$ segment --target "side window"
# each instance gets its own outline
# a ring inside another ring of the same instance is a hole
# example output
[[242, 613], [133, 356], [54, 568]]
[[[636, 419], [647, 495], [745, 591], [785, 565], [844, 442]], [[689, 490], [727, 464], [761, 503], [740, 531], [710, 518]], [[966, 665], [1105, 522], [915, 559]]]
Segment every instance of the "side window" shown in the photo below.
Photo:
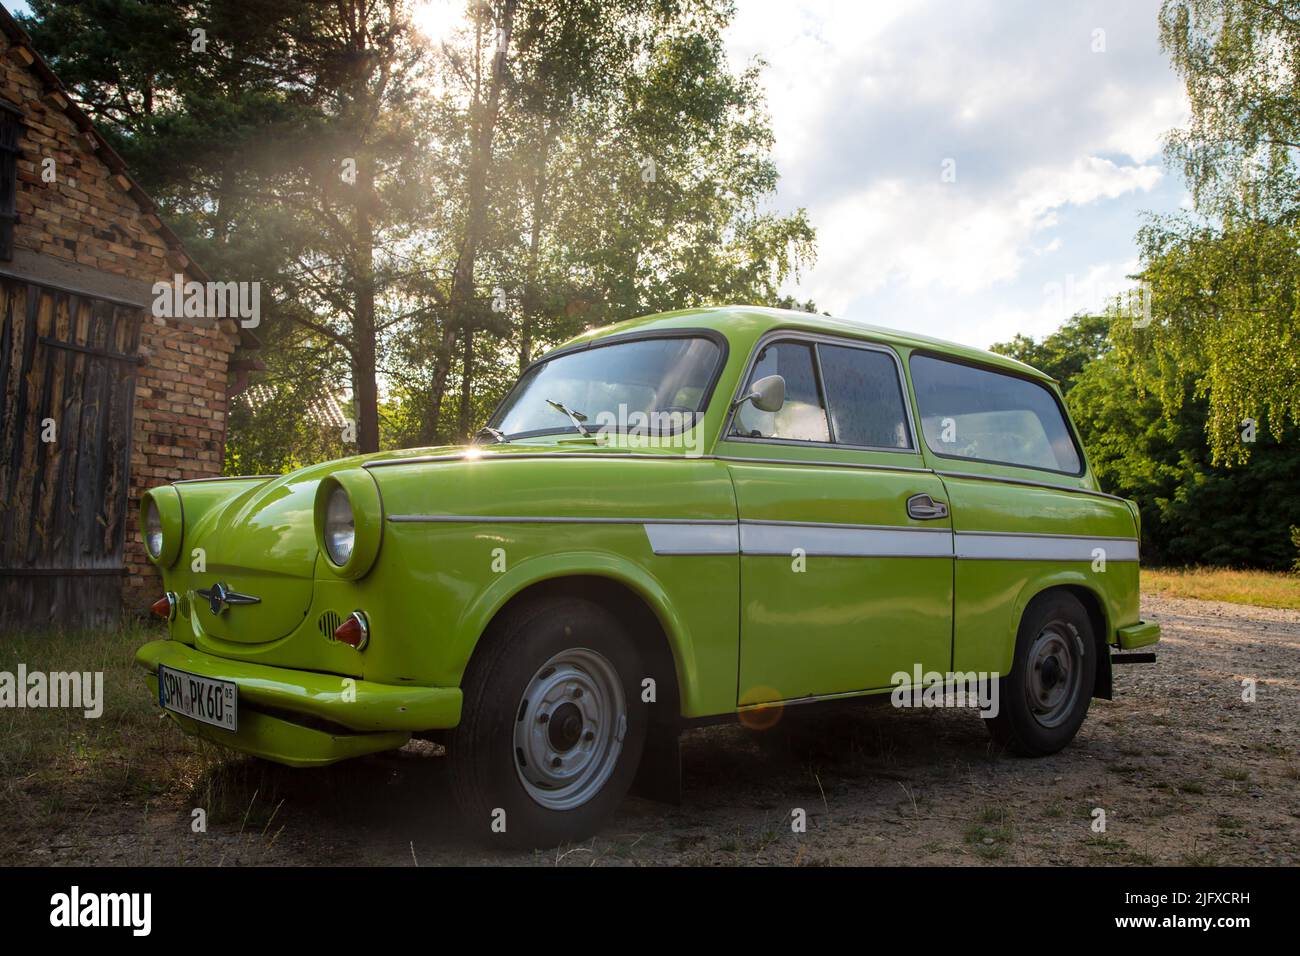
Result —
[[914, 355], [910, 361], [913, 384], [921, 417], [921, 427], [928, 447], [936, 454], [1039, 469], [1075, 475], [1082, 473], [1081, 458], [1054, 394], [1043, 385], [1019, 377], [923, 355]]
[[892, 356], [879, 351], [820, 343], [817, 347], [835, 442], [850, 445], [897, 449], [906, 449], [912, 447], [898, 368]]
[[777, 342], [765, 347], [758, 358], [746, 387], [767, 375], [780, 374], [786, 381], [786, 398], [784, 406], [776, 413], [762, 412], [749, 403], [739, 406], [731, 434], [747, 437], [816, 442], [829, 442], [830, 436], [826, 415], [821, 398], [811, 349], [808, 345], [794, 342]]

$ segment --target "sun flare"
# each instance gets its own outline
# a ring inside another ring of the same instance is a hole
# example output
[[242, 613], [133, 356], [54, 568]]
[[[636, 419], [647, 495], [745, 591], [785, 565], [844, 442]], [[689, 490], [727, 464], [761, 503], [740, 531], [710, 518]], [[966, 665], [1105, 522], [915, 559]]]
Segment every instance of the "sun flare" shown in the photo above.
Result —
[[463, 24], [465, 19], [465, 5], [463, 0], [420, 0], [414, 6], [411, 17], [413, 23], [418, 31], [428, 40], [436, 43], [449, 39], [457, 28]]

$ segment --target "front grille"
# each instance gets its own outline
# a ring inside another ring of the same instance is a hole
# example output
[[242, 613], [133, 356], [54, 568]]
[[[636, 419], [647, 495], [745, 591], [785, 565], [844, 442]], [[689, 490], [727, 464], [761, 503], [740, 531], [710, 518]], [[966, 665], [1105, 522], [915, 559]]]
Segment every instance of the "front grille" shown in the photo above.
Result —
[[318, 621], [318, 627], [322, 635], [333, 640], [334, 631], [342, 624], [343, 619], [340, 614], [331, 610], [324, 611]]

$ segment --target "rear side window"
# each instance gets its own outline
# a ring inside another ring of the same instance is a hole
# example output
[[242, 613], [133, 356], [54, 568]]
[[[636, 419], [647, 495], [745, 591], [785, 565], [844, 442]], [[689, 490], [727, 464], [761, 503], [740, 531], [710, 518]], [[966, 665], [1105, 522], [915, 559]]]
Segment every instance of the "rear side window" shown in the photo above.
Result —
[[921, 428], [930, 451], [940, 455], [1032, 468], [1074, 475], [1082, 474], [1082, 460], [1055, 395], [1041, 384], [1011, 375], [922, 355], [914, 355], [909, 362], [921, 420]]

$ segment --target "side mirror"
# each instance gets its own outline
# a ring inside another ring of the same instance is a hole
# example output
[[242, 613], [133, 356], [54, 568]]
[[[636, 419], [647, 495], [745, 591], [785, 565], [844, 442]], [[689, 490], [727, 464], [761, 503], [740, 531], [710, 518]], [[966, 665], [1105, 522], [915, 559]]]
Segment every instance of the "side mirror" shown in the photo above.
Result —
[[779, 411], [785, 403], [785, 379], [780, 375], [774, 374], [762, 378], [753, 383], [751, 391], [736, 402], [737, 406], [747, 401], [751, 402], [760, 411], [771, 413]]

